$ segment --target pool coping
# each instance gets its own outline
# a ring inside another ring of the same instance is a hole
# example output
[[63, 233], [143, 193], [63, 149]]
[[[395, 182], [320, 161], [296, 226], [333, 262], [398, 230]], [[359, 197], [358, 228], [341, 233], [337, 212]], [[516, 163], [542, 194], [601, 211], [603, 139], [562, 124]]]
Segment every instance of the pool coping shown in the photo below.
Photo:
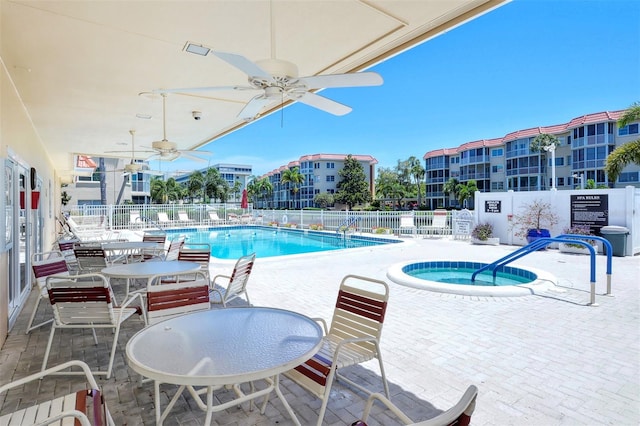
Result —
[[[459, 284], [448, 284], [416, 278], [406, 274], [403, 270], [405, 266], [421, 262], [415, 261], [402, 262], [392, 265], [387, 271], [387, 277], [394, 283], [405, 286], [434, 292], [470, 296], [497, 297], [516, 297], [533, 295], [550, 290], [558, 284], [557, 278], [552, 273], [535, 268], [520, 266], [516, 264], [510, 264], [511, 267], [525, 270], [536, 274], [537, 278], [533, 282], [524, 284], [505, 286], [478, 286]], [[452, 259], [445, 260], [429, 260], [429, 262], [448, 262], [457, 261]], [[475, 261], [466, 260], [470, 263]], [[485, 264], [484, 262], [476, 262]]]

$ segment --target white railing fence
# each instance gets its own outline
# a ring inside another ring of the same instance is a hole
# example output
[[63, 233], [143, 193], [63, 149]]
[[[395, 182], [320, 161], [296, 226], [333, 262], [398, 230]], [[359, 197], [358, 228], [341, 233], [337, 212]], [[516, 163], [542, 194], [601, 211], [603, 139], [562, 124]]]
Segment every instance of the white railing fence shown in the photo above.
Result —
[[[349, 221], [350, 227], [359, 232], [375, 232], [379, 228], [395, 233], [400, 231], [400, 217], [404, 215], [413, 215], [414, 223], [417, 229], [432, 226], [433, 211], [340, 211], [318, 210], [271, 210], [253, 209], [251, 203], [247, 209], [242, 209], [238, 203], [229, 203], [225, 204], [174, 204], [75, 206], [64, 211], [73, 217], [92, 216], [102, 216], [106, 218], [106, 227], [110, 230], [145, 227], [144, 228], [162, 227], [158, 219], [158, 213], [165, 213], [172, 222], [179, 223], [178, 212], [186, 212], [193, 226], [205, 226], [210, 224], [209, 211], [216, 211], [220, 219], [226, 219], [231, 214], [239, 215], [250, 214], [254, 221], [266, 225], [274, 224], [302, 228], [320, 228], [326, 230], [336, 230], [349, 219], [355, 217], [360, 219]], [[456, 212], [452, 211], [447, 214], [447, 228], [451, 230]]]

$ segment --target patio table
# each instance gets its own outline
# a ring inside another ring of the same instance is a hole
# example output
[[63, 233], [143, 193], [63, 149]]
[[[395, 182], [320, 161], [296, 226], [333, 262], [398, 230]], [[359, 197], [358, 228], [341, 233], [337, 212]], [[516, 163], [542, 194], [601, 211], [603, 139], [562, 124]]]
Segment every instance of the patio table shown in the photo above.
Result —
[[154, 242], [136, 241], [123, 241], [121, 242], [105, 242], [101, 243], [102, 249], [111, 254], [109, 261], [113, 264], [117, 260], [123, 259], [125, 263], [129, 263], [131, 256], [140, 253], [143, 249], [152, 250], [163, 250], [165, 245]]
[[104, 268], [101, 272], [110, 278], [126, 278], [126, 298], [129, 294], [130, 279], [150, 279], [155, 276], [161, 275], [166, 276], [170, 276], [182, 273], [196, 272], [200, 270], [200, 264], [194, 262], [182, 261], [149, 261], [115, 265]]
[[[299, 313], [273, 308], [251, 307], [202, 311], [177, 317], [155, 324], [140, 331], [129, 340], [126, 349], [128, 364], [134, 371], [154, 381], [156, 417], [156, 424], [161, 425], [185, 388], [191, 393], [199, 407], [206, 412], [205, 425], [211, 424], [213, 413], [262, 396], [266, 397], [260, 411], [264, 414], [270, 392], [274, 390], [296, 425], [301, 424], [281, 392], [279, 385], [279, 375], [306, 361], [320, 348], [323, 330], [315, 321]], [[179, 385], [178, 390], [163, 412], [160, 406], [160, 383]], [[213, 405], [213, 391], [231, 385], [237, 396], [231, 401]], [[239, 384], [265, 379], [268, 387], [256, 391], [252, 384], [249, 394], [244, 394]], [[200, 397], [206, 392], [206, 402]], [[198, 391], [193, 386], [205, 387]]]

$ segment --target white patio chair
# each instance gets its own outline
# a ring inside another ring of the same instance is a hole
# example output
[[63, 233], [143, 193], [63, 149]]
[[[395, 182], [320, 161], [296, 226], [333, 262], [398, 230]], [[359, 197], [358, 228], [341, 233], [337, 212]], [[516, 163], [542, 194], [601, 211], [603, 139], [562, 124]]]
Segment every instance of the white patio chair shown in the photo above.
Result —
[[139, 210], [131, 210], [129, 214], [130, 218], [129, 223], [130, 228], [133, 229], [137, 229], [142, 227], [143, 223]]
[[210, 225], [214, 225], [223, 224], [224, 220], [219, 217], [217, 211], [209, 211], [208, 214], [209, 218], [208, 223]]
[[421, 232], [426, 232], [427, 235], [440, 235], [449, 234], [450, 229], [447, 224], [447, 220], [448, 214], [446, 210], [435, 210], [433, 213], [431, 225], [422, 227], [420, 229]]
[[157, 215], [158, 219], [158, 223], [161, 228], [173, 226], [174, 225], [174, 221], [170, 220], [167, 213], [165, 212], [158, 212]]
[[[119, 307], [114, 306], [112, 290], [106, 277], [97, 273], [72, 276], [50, 276], [45, 280], [50, 302], [54, 313], [54, 318], [42, 365], [42, 371], [46, 370], [48, 360], [51, 350], [54, 336], [57, 329], [79, 329], [86, 328], [92, 330], [95, 344], [98, 344], [95, 329], [102, 328], [112, 329], [114, 333], [107, 371], [93, 371], [93, 375], [106, 375], [107, 380], [111, 374], [121, 323], [135, 314], [141, 315], [146, 326], [146, 319], [144, 303], [140, 294], [136, 294]], [[129, 307], [136, 299], [141, 304], [137, 307]]]
[[[180, 276], [177, 277], [177, 282], [170, 284], [148, 285], [146, 295], [147, 304], [146, 306], [147, 320], [148, 324], [152, 324], [184, 314], [202, 310], [207, 310], [211, 308], [209, 292], [209, 281], [203, 274], [198, 273], [195, 280], [180, 280]], [[157, 279], [151, 279], [148, 283], [157, 282]]]
[[387, 408], [393, 412], [405, 425], [424, 426], [469, 426], [472, 414], [475, 410], [475, 406], [478, 390], [476, 386], [470, 385], [467, 389], [457, 404], [448, 410], [440, 414], [433, 418], [420, 422], [414, 422], [389, 400], [379, 393], [372, 394], [368, 399], [366, 403], [361, 421], [353, 423], [354, 426], [365, 426], [371, 411], [373, 405], [376, 400], [381, 402]]
[[93, 246], [76, 246], [74, 249], [74, 253], [77, 261], [79, 272], [84, 274], [101, 272], [108, 264], [105, 251], [101, 247]]
[[199, 263], [201, 266], [201, 272], [208, 278], [210, 274], [209, 270], [211, 255], [211, 246], [207, 243], [190, 243], [187, 245], [183, 245], [180, 250], [178, 256], [178, 260]]
[[[216, 275], [211, 282], [211, 303], [220, 303], [225, 307], [232, 300], [239, 298], [243, 295], [246, 299], [248, 304], [251, 306], [250, 300], [247, 291], [247, 285], [253, 266], [257, 254], [253, 253], [239, 258], [235, 265], [231, 275]], [[217, 294], [217, 299], [213, 296]], [[226, 285], [222, 284], [226, 281]]]
[[94, 426], [101, 425], [116, 426], [109, 411], [96, 381], [86, 363], [76, 360], [64, 363], [6, 384], [0, 387], [0, 395], [15, 388], [25, 388], [28, 384], [74, 367], [82, 368], [80, 374], [84, 374], [88, 387], [70, 394], [50, 399], [34, 398], [41, 403], [0, 416], [0, 425], [17, 425], [42, 426], [51, 424], [62, 425], [69, 425]]
[[417, 228], [414, 221], [414, 215], [412, 214], [406, 215], [404, 214], [400, 216], [400, 221], [399, 234], [402, 235], [403, 231], [409, 231], [414, 237], [417, 233]]
[[323, 324], [325, 335], [322, 346], [314, 356], [303, 364], [285, 373], [286, 376], [315, 395], [323, 401], [319, 413], [317, 425], [321, 425], [330, 397], [330, 392], [335, 377], [369, 394], [372, 392], [340, 374], [340, 369], [374, 359], [378, 361], [385, 393], [389, 398], [389, 391], [381, 356], [379, 343], [389, 295], [388, 285], [383, 281], [355, 275], [347, 275], [342, 279], [330, 329], [323, 319], [315, 319]]
[[170, 241], [169, 246], [166, 252], [149, 252], [150, 256], [145, 256], [144, 261], [168, 261], [177, 260], [181, 249], [183, 245], [185, 240], [185, 236], [177, 236]]
[[26, 329], [26, 335], [32, 330], [52, 322], [53, 318], [50, 319], [36, 325], [32, 325], [34, 320], [41, 300], [48, 297], [48, 293], [46, 287], [46, 280], [48, 276], [55, 275], [69, 275], [69, 267], [61, 251], [54, 250], [54, 251], [34, 253], [31, 261], [32, 269], [38, 288], [38, 295]]
[[189, 218], [188, 214], [184, 211], [179, 211], [178, 214], [179, 221], [181, 225], [186, 225], [194, 223], [194, 221], [193, 220]]

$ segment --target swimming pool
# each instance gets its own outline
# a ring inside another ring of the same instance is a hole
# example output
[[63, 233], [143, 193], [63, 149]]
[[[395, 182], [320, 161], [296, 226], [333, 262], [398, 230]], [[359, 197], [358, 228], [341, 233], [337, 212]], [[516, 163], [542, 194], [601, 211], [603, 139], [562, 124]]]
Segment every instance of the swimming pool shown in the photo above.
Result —
[[216, 258], [223, 259], [236, 259], [242, 256], [255, 252], [257, 258], [280, 256], [373, 246], [402, 242], [398, 240], [361, 236], [349, 236], [345, 239], [342, 234], [314, 231], [252, 226], [237, 226], [233, 227], [215, 227], [203, 229], [194, 228], [177, 230], [167, 230], [168, 238], [178, 235], [185, 235], [185, 244], [194, 243], [207, 243], [211, 245], [211, 255]]
[[471, 281], [472, 273], [487, 264], [478, 262], [438, 260], [439, 261], [416, 262], [404, 263], [393, 265], [387, 272], [388, 278], [395, 283], [407, 286], [436, 292], [475, 296], [488, 296], [492, 297], [507, 296], [522, 296], [534, 294], [538, 290], [543, 290], [551, 287], [558, 281], [555, 277], [547, 272], [535, 269], [505, 266], [499, 271], [495, 280], [491, 272], [483, 272], [476, 277], [475, 281]]

